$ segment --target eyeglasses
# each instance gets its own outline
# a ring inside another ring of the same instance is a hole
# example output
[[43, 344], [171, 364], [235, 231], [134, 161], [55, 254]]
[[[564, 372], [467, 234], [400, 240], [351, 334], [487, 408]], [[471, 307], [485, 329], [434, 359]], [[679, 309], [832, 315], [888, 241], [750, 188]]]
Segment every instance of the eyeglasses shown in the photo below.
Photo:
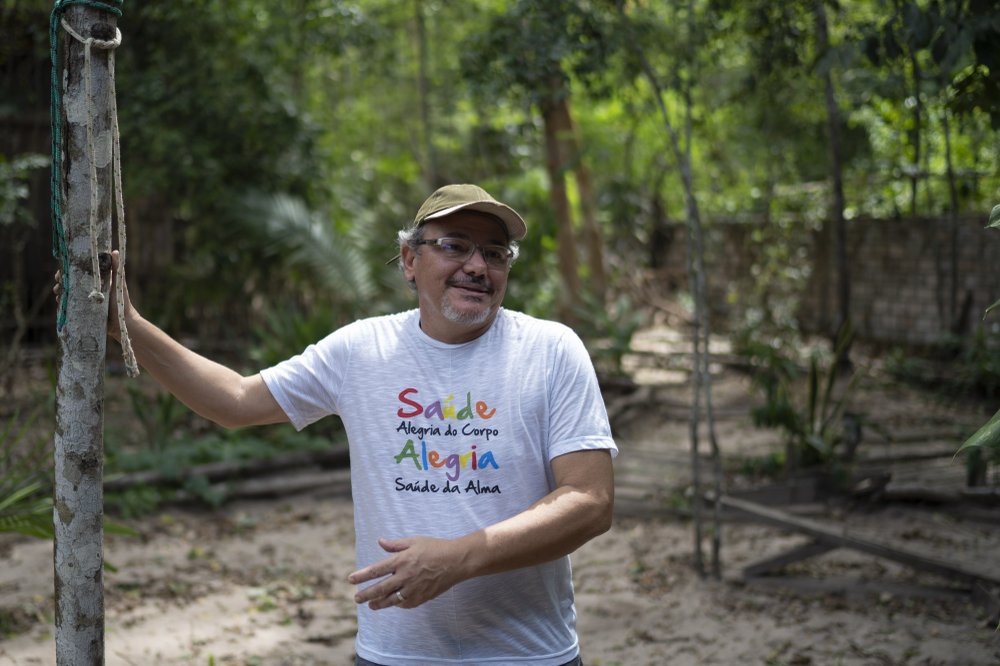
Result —
[[411, 242], [415, 245], [429, 245], [436, 246], [437, 250], [447, 259], [464, 263], [470, 259], [476, 250], [480, 251], [485, 262], [489, 267], [497, 269], [506, 269], [514, 255], [512, 248], [501, 245], [480, 245], [467, 239], [447, 237], [433, 239], [423, 239]]

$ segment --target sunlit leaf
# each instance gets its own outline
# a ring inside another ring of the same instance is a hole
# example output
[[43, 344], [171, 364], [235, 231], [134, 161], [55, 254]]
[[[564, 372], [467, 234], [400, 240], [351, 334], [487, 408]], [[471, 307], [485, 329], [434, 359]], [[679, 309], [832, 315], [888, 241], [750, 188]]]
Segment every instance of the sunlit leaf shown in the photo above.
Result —
[[1000, 409], [983, 427], [965, 441], [956, 453], [959, 453], [970, 448], [977, 447], [1000, 448]]
[[984, 313], [984, 319], [989, 313], [991, 311], [999, 306], [1000, 306], [1000, 300], [998, 300], [987, 308]]
[[992, 210], [989, 219], [989, 223], [987, 227], [1000, 228], [1000, 205], [996, 205]]

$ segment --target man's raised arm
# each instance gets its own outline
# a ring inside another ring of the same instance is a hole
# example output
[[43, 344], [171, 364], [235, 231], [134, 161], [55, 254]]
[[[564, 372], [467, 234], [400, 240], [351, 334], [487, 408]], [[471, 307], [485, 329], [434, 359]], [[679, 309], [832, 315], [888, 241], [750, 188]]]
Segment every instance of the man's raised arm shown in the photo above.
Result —
[[[140, 365], [174, 396], [199, 415], [227, 428], [288, 422], [287, 416], [275, 400], [259, 374], [246, 377], [185, 347], [140, 315], [130, 302], [127, 285], [123, 285], [125, 322], [136, 359]], [[120, 342], [121, 335], [118, 322], [114, 280], [120, 254], [115, 250], [112, 254], [112, 278], [108, 330], [109, 335]]]

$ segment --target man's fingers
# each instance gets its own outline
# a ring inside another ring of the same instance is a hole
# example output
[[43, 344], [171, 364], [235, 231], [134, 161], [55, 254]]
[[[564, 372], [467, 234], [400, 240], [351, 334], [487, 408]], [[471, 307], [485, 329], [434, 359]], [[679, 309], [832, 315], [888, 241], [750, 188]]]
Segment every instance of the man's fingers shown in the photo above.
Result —
[[395, 573], [388, 560], [383, 560], [374, 564], [357, 571], [351, 573], [348, 577], [348, 582], [352, 584], [358, 584], [377, 579]]
[[410, 547], [410, 543], [407, 539], [392, 540], [381, 538], [377, 541], [380, 547], [387, 552], [394, 553], [403, 551]]

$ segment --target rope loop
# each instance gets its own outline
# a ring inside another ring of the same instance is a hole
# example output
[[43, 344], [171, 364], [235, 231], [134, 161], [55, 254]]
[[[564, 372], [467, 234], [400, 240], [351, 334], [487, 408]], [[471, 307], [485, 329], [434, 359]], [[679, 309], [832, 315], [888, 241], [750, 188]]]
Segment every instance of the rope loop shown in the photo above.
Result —
[[71, 25], [62, 17], [60, 23], [63, 29], [79, 42], [83, 44], [88, 48], [92, 46], [104, 50], [111, 50], [116, 48], [121, 44], [122, 36], [120, 31], [116, 26], [116, 37], [112, 40], [101, 40], [94, 37], [85, 38], [73, 29]]

